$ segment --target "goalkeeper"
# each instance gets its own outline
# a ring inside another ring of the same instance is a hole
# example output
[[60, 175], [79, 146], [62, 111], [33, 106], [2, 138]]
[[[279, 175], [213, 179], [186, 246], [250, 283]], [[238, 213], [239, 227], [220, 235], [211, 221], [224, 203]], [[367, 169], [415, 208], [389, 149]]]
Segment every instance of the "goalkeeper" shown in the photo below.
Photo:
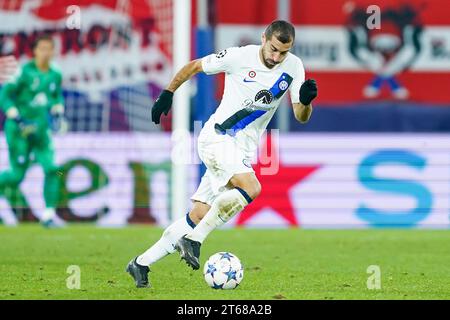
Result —
[[54, 150], [51, 135], [51, 129], [65, 130], [66, 126], [62, 117], [64, 110], [61, 84], [62, 80], [62, 74], [51, 62], [54, 52], [54, 42], [50, 36], [45, 35], [38, 37], [33, 46], [34, 59], [23, 65], [12, 79], [4, 85], [0, 94], [0, 105], [6, 116], [5, 133], [8, 146], [10, 169], [0, 173], [0, 195], [5, 196], [7, 192], [21, 183], [30, 165], [36, 162], [42, 166], [45, 175], [44, 188], [44, 195], [46, 207], [41, 217], [41, 223], [46, 227], [55, 227], [60, 226], [55, 221], [55, 209], [58, 203], [59, 183], [58, 169], [54, 161]]

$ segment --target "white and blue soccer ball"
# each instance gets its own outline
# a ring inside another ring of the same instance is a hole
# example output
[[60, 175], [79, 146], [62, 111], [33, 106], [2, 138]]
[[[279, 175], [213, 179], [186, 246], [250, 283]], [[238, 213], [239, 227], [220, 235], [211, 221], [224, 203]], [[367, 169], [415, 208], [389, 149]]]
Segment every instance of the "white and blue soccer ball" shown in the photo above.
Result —
[[210, 257], [206, 262], [204, 266], [203, 272], [205, 281], [211, 288], [218, 289], [235, 289], [241, 282], [243, 278], [244, 273], [244, 269], [238, 257], [232, 253], [226, 252], [218, 252]]

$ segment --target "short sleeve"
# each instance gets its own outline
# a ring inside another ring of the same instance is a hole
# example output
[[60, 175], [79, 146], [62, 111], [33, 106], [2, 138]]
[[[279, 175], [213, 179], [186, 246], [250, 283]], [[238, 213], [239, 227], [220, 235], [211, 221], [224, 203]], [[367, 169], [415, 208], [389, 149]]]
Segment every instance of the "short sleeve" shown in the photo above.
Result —
[[300, 103], [299, 91], [301, 86], [305, 80], [305, 71], [303, 65], [303, 64], [299, 58], [296, 68], [296, 72], [293, 74], [296, 74], [290, 88], [290, 95], [292, 104], [296, 103]]
[[216, 74], [222, 72], [230, 73], [236, 65], [238, 61], [238, 55], [239, 47], [232, 47], [227, 49], [223, 50], [216, 54], [211, 54], [202, 58], [201, 63], [202, 61], [202, 67], [203, 71], [207, 74]]

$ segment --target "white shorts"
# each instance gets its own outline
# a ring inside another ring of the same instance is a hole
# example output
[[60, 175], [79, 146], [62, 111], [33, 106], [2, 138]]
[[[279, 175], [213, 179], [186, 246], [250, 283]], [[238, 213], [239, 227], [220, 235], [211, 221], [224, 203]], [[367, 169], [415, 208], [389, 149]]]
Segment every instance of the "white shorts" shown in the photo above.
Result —
[[198, 152], [200, 158], [207, 168], [206, 172], [202, 178], [199, 186], [197, 190], [191, 198], [192, 201], [199, 201], [211, 205], [215, 198], [221, 193], [228, 190], [227, 185], [234, 174], [254, 172], [251, 164], [252, 158], [252, 154], [247, 153], [239, 146], [234, 138], [226, 135], [220, 135], [208, 131], [209, 136], [206, 137], [206, 131], [201, 133], [198, 140]]

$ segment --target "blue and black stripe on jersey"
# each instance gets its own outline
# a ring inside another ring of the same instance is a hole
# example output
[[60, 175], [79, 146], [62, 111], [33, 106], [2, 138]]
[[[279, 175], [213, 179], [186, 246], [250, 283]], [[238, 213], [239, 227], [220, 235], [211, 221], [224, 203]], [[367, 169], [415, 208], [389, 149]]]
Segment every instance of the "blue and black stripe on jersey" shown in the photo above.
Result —
[[[226, 134], [233, 136], [239, 131], [243, 129], [248, 125], [263, 115], [268, 111], [266, 110], [256, 110], [249, 108], [245, 108], [238, 111], [232, 115], [220, 124], [216, 123], [215, 128], [216, 132], [223, 135]], [[269, 91], [276, 100], [280, 99], [288, 89], [294, 79], [287, 73], [283, 73], [275, 83]]]

